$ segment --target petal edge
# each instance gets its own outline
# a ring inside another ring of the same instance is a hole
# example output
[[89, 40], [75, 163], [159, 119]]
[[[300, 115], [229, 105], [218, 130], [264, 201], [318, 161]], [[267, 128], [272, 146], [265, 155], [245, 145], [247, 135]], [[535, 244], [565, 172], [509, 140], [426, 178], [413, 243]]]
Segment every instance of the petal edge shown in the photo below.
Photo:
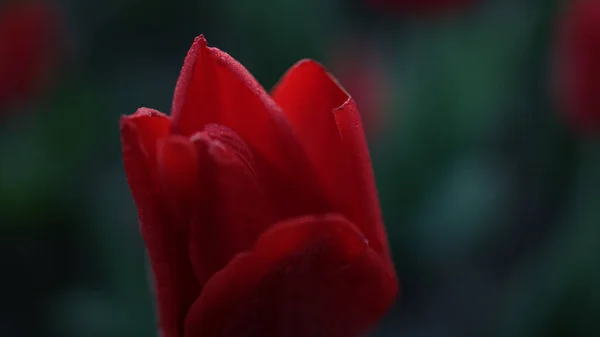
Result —
[[239, 255], [209, 280], [202, 294], [192, 307], [186, 319], [185, 337], [199, 336], [212, 337], [237, 336], [241, 337], [318, 336], [341, 337], [356, 336], [375, 324], [394, 301], [398, 288], [394, 273], [368, 246], [367, 242], [354, 225], [339, 215], [307, 216], [283, 221], [263, 234], [251, 251]]

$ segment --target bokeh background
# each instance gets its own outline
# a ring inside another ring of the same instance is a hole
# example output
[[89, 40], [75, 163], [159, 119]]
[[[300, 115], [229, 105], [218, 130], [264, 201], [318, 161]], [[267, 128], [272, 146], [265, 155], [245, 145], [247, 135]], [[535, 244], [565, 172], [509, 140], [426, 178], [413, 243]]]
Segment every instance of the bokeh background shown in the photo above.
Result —
[[[145, 105], [168, 113], [182, 61], [195, 36], [204, 33], [208, 41], [242, 62], [268, 90], [295, 61], [309, 56], [323, 63], [357, 99], [368, 136], [382, 207], [402, 288], [398, 302], [374, 332], [373, 336], [441, 337], [600, 336], [600, 134], [575, 128], [566, 110], [557, 103], [553, 75], [560, 23], [571, 1], [527, 0], [420, 1], [398, 0], [191, 0], [187, 1], [125, 0], [0, 1], [0, 337], [156, 337], [154, 306], [146, 268], [145, 252], [120, 156], [119, 117]], [[16, 5], [35, 8], [19, 12]]]

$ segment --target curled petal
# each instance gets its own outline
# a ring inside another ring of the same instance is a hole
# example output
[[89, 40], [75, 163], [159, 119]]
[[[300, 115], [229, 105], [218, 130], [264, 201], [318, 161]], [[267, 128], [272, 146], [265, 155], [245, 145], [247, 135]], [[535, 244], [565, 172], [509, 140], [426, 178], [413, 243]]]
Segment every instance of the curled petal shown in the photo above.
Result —
[[334, 112], [336, 122], [342, 142], [347, 151], [349, 166], [352, 172], [352, 179], [357, 190], [357, 195], [356, 204], [359, 205], [362, 212], [359, 226], [365, 235], [371, 242], [371, 247], [387, 261], [391, 265], [393, 264], [388, 245], [388, 241], [384, 226], [370, 157], [365, 138], [360, 116], [356, 108], [355, 102], [351, 99], [341, 106], [335, 109]]
[[368, 151], [361, 121], [354, 102], [349, 95], [329, 73], [319, 64], [310, 60], [304, 60], [292, 67], [281, 80], [272, 93], [274, 100], [283, 108], [299, 138], [306, 147], [310, 157], [322, 179], [327, 182], [329, 198], [335, 201], [336, 210], [349, 217], [361, 230], [369, 240], [373, 249], [391, 263], [385, 230], [383, 226], [370, 158]]
[[327, 197], [334, 203], [335, 211], [345, 214], [350, 210], [355, 207], [354, 198], [356, 191], [353, 185], [346, 152], [340, 138], [332, 110], [345, 103], [349, 98], [348, 94], [335, 83], [321, 65], [311, 60], [303, 60], [294, 65], [282, 78], [272, 93], [272, 97], [283, 109], [298, 138], [299, 138], [325, 187]]
[[302, 217], [280, 222], [262, 235], [252, 250], [238, 255], [223, 269], [215, 274], [206, 285], [201, 296], [192, 306], [185, 322], [185, 336], [223, 337], [227, 336], [296, 337], [314, 336], [341, 337], [357, 336], [377, 321], [393, 302], [398, 290], [394, 273], [369, 246], [367, 241], [355, 226], [339, 215], [323, 215]]

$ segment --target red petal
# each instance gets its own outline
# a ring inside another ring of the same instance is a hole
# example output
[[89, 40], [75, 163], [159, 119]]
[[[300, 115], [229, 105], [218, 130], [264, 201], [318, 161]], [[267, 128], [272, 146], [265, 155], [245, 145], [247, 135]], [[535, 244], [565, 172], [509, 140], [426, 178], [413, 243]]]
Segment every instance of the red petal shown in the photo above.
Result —
[[383, 256], [391, 263], [385, 230], [383, 226], [371, 164], [361, 122], [353, 101], [348, 94], [320, 64], [310, 60], [304, 60], [292, 67], [273, 91], [273, 98], [284, 110], [301, 142], [305, 145], [312, 162], [316, 165], [321, 178], [327, 182], [328, 194], [333, 199], [338, 211], [344, 214], [355, 222], [371, 243], [374, 250]]
[[335, 203], [335, 210], [345, 214], [354, 207], [353, 200], [356, 191], [350, 182], [351, 178], [347, 160], [346, 150], [341, 142], [333, 114], [333, 109], [340, 106], [349, 99], [348, 95], [335, 83], [331, 79], [324, 69], [314, 61], [304, 60], [292, 67], [283, 77], [272, 93], [274, 100], [282, 107], [297, 135], [304, 147], [312, 163], [316, 166], [319, 177], [324, 183], [326, 190], [326, 195]]
[[145, 108], [140, 108], [136, 113], [130, 116], [123, 116], [120, 121], [123, 152], [123, 158], [129, 184], [139, 209], [143, 208], [148, 200], [156, 197], [157, 190], [155, 182], [157, 181], [156, 168], [156, 147], [158, 139], [168, 136], [170, 122], [168, 117], [158, 111]]
[[282, 172], [289, 173], [294, 179], [309, 181], [313, 179], [312, 172], [299, 144], [280, 109], [249, 72], [239, 63], [227, 54], [215, 48], [208, 48], [204, 36], [196, 38], [185, 60], [175, 91], [172, 112], [172, 131], [187, 136], [202, 130], [203, 126], [211, 123], [220, 124], [232, 129], [239, 135], [264, 158]]
[[161, 327], [164, 337], [181, 337], [182, 331], [183, 319], [191, 303], [195, 300], [199, 293], [189, 262], [184, 238], [170, 227], [171, 223], [160, 194], [157, 182], [156, 157], [156, 145], [158, 140], [168, 135], [170, 123], [168, 117], [156, 111], [143, 108], [133, 115], [121, 117], [121, 132], [124, 164], [130, 188], [137, 206], [141, 230], [143, 236], [145, 240], [155, 277], [155, 285], [157, 293]]
[[176, 225], [181, 226], [177, 229], [185, 233], [189, 230], [189, 225], [192, 215], [191, 211], [196, 207], [199, 201], [198, 197], [200, 172], [199, 169], [199, 162], [195, 145], [189, 139], [182, 136], [173, 135], [158, 141], [158, 168], [159, 180], [162, 193], [165, 199], [165, 203], [169, 206], [171, 220], [174, 220], [172, 225]]
[[175, 90], [171, 113], [173, 120], [173, 130], [178, 133], [188, 136], [203, 129], [204, 125], [218, 120], [220, 111], [222, 104], [218, 95], [220, 85], [219, 80], [219, 72], [211, 50], [207, 47], [207, 43], [203, 36], [201, 36], [195, 39], [185, 59]]
[[260, 336], [265, 337], [304, 337], [308, 336], [349, 337], [358, 335], [378, 321], [395, 299], [398, 287], [393, 272], [369, 247], [367, 242], [354, 225], [338, 215], [323, 215], [297, 218], [282, 222], [263, 234], [250, 252], [239, 255], [210, 279], [200, 297], [191, 308], [185, 323], [185, 336], [222, 337]]
[[362, 211], [362, 216], [359, 227], [371, 243], [371, 247], [391, 265], [392, 261], [388, 245], [388, 241], [384, 226], [370, 157], [364, 134], [360, 116], [356, 108], [355, 102], [351, 99], [334, 110], [334, 114], [342, 142], [347, 151], [349, 166], [352, 171], [352, 182], [357, 190], [357, 204]]
[[196, 206], [196, 212], [190, 232], [190, 258], [200, 284], [204, 284], [213, 274], [224, 267], [234, 255], [244, 250], [250, 249], [262, 232], [275, 221], [276, 215], [263, 190], [263, 186], [256, 173], [253, 155], [243, 141], [231, 130], [219, 125], [208, 125], [205, 130], [192, 136], [198, 150], [201, 164], [202, 180], [199, 192], [201, 199]]

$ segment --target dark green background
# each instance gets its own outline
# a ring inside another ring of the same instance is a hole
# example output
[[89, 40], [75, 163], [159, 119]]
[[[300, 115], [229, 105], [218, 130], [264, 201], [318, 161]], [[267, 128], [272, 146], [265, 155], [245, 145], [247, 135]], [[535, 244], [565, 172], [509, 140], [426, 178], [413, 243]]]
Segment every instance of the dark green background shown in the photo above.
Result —
[[[380, 57], [378, 64], [384, 71], [380, 80], [390, 95], [389, 105], [380, 114], [384, 126], [370, 130], [369, 139], [382, 206], [403, 291], [395, 307], [377, 329], [374, 336], [443, 337], [600, 336], [600, 143], [597, 136], [583, 136], [569, 129], [550, 91], [555, 32], [565, 2], [545, 0], [513, 0], [479, 1], [472, 7], [430, 17], [380, 10], [358, 0], [259, 0], [251, 1], [65, 0], [55, 2], [62, 15], [67, 51], [53, 85], [39, 97], [9, 112], [0, 125], [0, 337], [143, 337], [156, 335], [153, 302], [148, 284], [144, 249], [137, 227], [136, 212], [127, 186], [120, 155], [118, 117], [145, 105], [168, 113], [175, 84], [185, 55], [195, 36], [204, 33], [210, 44], [228, 52], [248, 68], [266, 88], [270, 88], [292, 63], [309, 56], [335, 70], [337, 60], [330, 56], [348, 40], [374, 50]], [[361, 55], [358, 49], [342, 52], [349, 59]]]

